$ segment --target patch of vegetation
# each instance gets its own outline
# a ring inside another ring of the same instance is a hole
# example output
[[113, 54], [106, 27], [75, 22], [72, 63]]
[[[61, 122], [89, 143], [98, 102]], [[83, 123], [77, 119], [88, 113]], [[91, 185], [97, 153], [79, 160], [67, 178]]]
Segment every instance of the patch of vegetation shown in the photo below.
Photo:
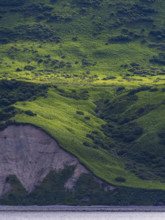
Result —
[[15, 175], [9, 175], [6, 179], [6, 184], [10, 184], [11, 188], [12, 187], [11, 191], [10, 191], [4, 195], [0, 198], [0, 204], [5, 205], [18, 205], [22, 204], [23, 199], [26, 197], [27, 193], [26, 191], [19, 180], [17, 178]]
[[[132, 89], [126, 94], [121, 94], [115, 99], [111, 103], [108, 99], [104, 100], [100, 100], [97, 104], [98, 108], [96, 112], [102, 119], [106, 120], [107, 124], [102, 125], [103, 132], [108, 137], [106, 141], [100, 138], [100, 146], [106, 146], [106, 149], [113, 150], [121, 157], [126, 161], [126, 165], [127, 169], [139, 176], [142, 179], [158, 179], [163, 180], [164, 176], [164, 170], [163, 166], [164, 160], [164, 152], [161, 145], [164, 145], [164, 134], [161, 129], [161, 127], [157, 128], [159, 132], [158, 135], [159, 139], [156, 138], [156, 133], [152, 134], [155, 138], [153, 142], [147, 147], [146, 143], [142, 143], [143, 138], [149, 130], [145, 130], [144, 127], [140, 127], [139, 121], [145, 121], [148, 115], [150, 115], [155, 112], [159, 112], [160, 108], [164, 107], [164, 102], [162, 98], [156, 103], [153, 102], [154, 95], [152, 95], [152, 99], [146, 100], [146, 103], [141, 106], [139, 98], [146, 93], [147, 94], [152, 91], [149, 87], [142, 87], [140, 88]], [[162, 155], [159, 154], [158, 151], [151, 151], [156, 147], [162, 151]], [[140, 150], [138, 148], [140, 144], [145, 147]], [[159, 90], [157, 89], [153, 91], [159, 94]]]
[[37, 24], [33, 25], [25, 25], [17, 26], [13, 29], [5, 28], [1, 29], [1, 33], [0, 38], [1, 36], [1, 40], [0, 42], [5, 44], [11, 42], [18, 40], [30, 40], [35, 41], [37, 40], [42, 41], [46, 40], [53, 41], [57, 43], [61, 42], [60, 41], [60, 37], [58, 37], [54, 30], [53, 30], [49, 27], [46, 25], [40, 24]]
[[82, 2], [81, 0], [77, 0], [76, 3], [77, 4], [81, 7], [91, 7], [98, 8], [100, 5], [102, 1], [103, 0], [95, 0], [97, 1], [91, 0], [85, 0]]
[[158, 134], [159, 139], [160, 137], [160, 142], [158, 142], [162, 145], [165, 145], [165, 130], [160, 131]]
[[[66, 190], [64, 187], [65, 182], [72, 174], [74, 167], [69, 167], [61, 171], [57, 172], [53, 171], [48, 174], [41, 184], [32, 193], [28, 194], [22, 186], [18, 179], [14, 176], [7, 177], [6, 181], [11, 184], [12, 190], [3, 196], [0, 200], [0, 205], [54, 205], [58, 204], [65, 205], [161, 205], [165, 204], [165, 191], [155, 190], [134, 189], [126, 187], [119, 187], [109, 186], [105, 183], [100, 183], [95, 180], [90, 174], [83, 174], [78, 180], [74, 189], [70, 190]], [[125, 178], [118, 177], [115, 181], [119, 181], [123, 182]]]
[[117, 177], [114, 179], [118, 182], [125, 182], [126, 181], [125, 178], [121, 177]]
[[153, 63], [161, 65], [165, 65], [165, 54], [164, 53], [161, 53], [157, 56], [153, 56], [151, 60], [150, 58], [150, 62]]
[[130, 37], [122, 35], [118, 36], [116, 36], [109, 38], [108, 42], [111, 43], [126, 43], [131, 42], [132, 39]]
[[[12, 105], [18, 101], [35, 100], [37, 97], [42, 96], [46, 97], [46, 94], [48, 87], [47, 85], [41, 85], [33, 83], [24, 82], [13, 80], [10, 81], [6, 80], [1, 80], [0, 83], [0, 129], [3, 129], [11, 123], [10, 120], [14, 116], [19, 113], [20, 114], [24, 112], [18, 109], [12, 106]], [[32, 116], [36, 115], [32, 112], [33, 111], [28, 110], [23, 113]]]
[[89, 97], [88, 92], [86, 89], [82, 89], [77, 91], [77, 90], [74, 89], [70, 90], [66, 89], [68, 90], [61, 89], [56, 86], [55, 85], [55, 90], [61, 95], [66, 97], [75, 99], [76, 100], [88, 100]]
[[14, 1], [8, 0], [2, 0], [0, 3], [1, 8], [2, 7], [6, 7], [13, 6], [15, 7], [18, 6], [23, 5], [25, 1], [21, 1], [21, 2], [18, 0], [12, 0]]

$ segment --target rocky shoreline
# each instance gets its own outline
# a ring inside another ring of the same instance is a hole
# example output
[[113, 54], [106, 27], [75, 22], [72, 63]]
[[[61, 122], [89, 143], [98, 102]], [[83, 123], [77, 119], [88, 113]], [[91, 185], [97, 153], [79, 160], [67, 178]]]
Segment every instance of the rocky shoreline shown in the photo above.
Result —
[[0, 212], [43, 212], [165, 212], [165, 206], [73, 206], [57, 205], [54, 205], [50, 206], [0, 206]]

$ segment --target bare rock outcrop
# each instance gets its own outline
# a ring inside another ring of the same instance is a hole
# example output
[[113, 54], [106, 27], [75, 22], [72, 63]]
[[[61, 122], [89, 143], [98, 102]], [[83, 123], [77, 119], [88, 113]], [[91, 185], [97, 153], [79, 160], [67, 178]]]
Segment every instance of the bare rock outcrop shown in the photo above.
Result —
[[73, 175], [65, 184], [65, 188], [71, 189], [75, 186], [76, 182], [80, 176], [84, 173], [90, 173], [85, 167], [80, 164], [76, 157], [68, 153], [58, 146], [57, 142], [43, 131], [42, 130], [30, 125], [18, 125], [20, 126], [11, 125], [4, 130], [0, 132], [0, 196], [11, 190], [10, 185], [6, 183], [6, 177], [10, 175], [15, 175], [19, 180], [27, 191], [30, 192], [34, 190], [37, 185], [39, 185], [51, 170], [59, 171], [67, 166], [75, 166], [75, 169]]

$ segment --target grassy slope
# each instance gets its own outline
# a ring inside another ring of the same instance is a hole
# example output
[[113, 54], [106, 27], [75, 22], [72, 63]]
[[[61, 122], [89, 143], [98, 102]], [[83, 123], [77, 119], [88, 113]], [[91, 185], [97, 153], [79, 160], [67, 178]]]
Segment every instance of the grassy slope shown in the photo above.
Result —
[[[66, 22], [58, 20], [53, 22], [47, 22], [46, 18], [36, 23], [36, 15], [42, 15], [42, 13], [31, 10], [30, 18], [22, 15], [22, 13], [8, 12], [0, 21], [0, 25], [6, 28], [13, 28], [14, 26], [27, 25], [32, 26], [38, 24], [44, 24], [46, 27], [54, 30], [56, 35], [61, 38], [61, 42], [57, 44], [53, 42], [47, 42], [47, 36], [42, 42], [38, 41], [34, 35], [30, 38], [35, 39], [35, 43], [30, 41], [17, 41], [17, 43], [11, 43], [6, 45], [2, 45], [3, 60], [1, 69], [2, 73], [9, 73], [1, 77], [28, 79], [47, 81], [51, 80], [62, 81], [72, 78], [74, 79], [68, 81], [78, 81], [77, 78], [89, 80], [94, 80], [96, 75], [100, 79], [107, 75], [113, 75], [115, 76], [120, 74], [123, 76], [127, 73], [129, 68], [124, 69], [119, 66], [136, 62], [149, 71], [153, 65], [149, 63], [149, 59], [158, 53], [155, 49], [147, 47], [150, 42], [143, 44], [142, 45], [141, 40], [148, 38], [148, 34], [152, 29], [152, 25], [137, 23], [133, 25], [128, 22], [124, 25], [120, 26], [116, 28], [110, 28], [110, 25], [115, 25], [117, 18], [113, 18], [109, 14], [115, 13], [120, 7], [115, 5], [107, 7], [107, 4], [112, 2], [103, 2], [101, 8], [97, 9], [90, 7], [84, 9], [86, 10], [85, 14], [80, 14], [80, 8], [74, 1], [73, 8], [69, 0], [64, 8], [63, 6], [65, 1], [61, 2], [59, 1], [54, 5], [55, 9], [52, 12], [64, 17], [72, 17], [72, 22]], [[122, 35], [122, 29], [127, 29], [127, 31], [142, 36], [140, 39], [136, 39], [129, 43], [106, 44], [111, 36]], [[50, 62], [46, 63], [38, 63], [37, 59], [49, 60], [44, 55], [50, 55], [51, 60], [58, 59], [59, 61], [70, 62], [72, 67], [67, 67], [54, 69]], [[82, 66], [82, 60], [85, 59], [92, 63], [98, 62], [95, 66]], [[37, 68], [32, 71], [25, 71], [23, 67], [29, 64]], [[159, 16], [151, 15], [156, 17], [159, 23], [164, 19], [162, 13]], [[157, 9], [159, 6], [156, 2], [153, 6]], [[17, 67], [24, 71], [18, 72], [16, 72]], [[90, 76], [86, 75], [86, 71], [91, 71]], [[47, 72], [47, 69], [53, 69], [53, 72]], [[140, 34], [142, 29], [145, 29], [144, 33]], [[163, 9], [164, 2], [162, 0], [161, 3]], [[77, 41], [72, 41], [73, 37], [77, 39]], [[45, 73], [42, 75], [41, 69]], [[132, 3], [135, 1], [127, 1]], [[74, 64], [77, 60], [78, 64]], [[66, 58], [60, 58], [64, 56]], [[160, 68], [158, 67], [158, 73]]]
[[[32, 27], [37, 24], [45, 25], [49, 29], [43, 32], [41, 26], [37, 31], [42, 33], [43, 39], [33, 33], [26, 38], [28, 34], [25, 27], [20, 29], [25, 31], [25, 37], [23, 31], [21, 38], [17, 37], [14, 43], [9, 36], [9, 44], [1, 44], [1, 79], [13, 79], [41, 83], [56, 84], [58, 88], [63, 89], [67, 92], [74, 89], [78, 92], [84, 89], [88, 91], [89, 95], [89, 99], [85, 100], [76, 100], [72, 98], [65, 97], [54, 88], [50, 88], [47, 98], [40, 98], [35, 101], [21, 102], [16, 103], [15, 107], [24, 110], [30, 110], [38, 115], [33, 117], [23, 114], [17, 114], [14, 119], [18, 122], [30, 123], [39, 126], [55, 137], [62, 147], [76, 155], [94, 174], [113, 184], [134, 187], [153, 189], [165, 189], [164, 183], [159, 182], [164, 181], [164, 177], [159, 178], [159, 174], [146, 180], [140, 178], [130, 170], [124, 168], [128, 158], [120, 157], [117, 154], [120, 145], [119, 141], [116, 151], [110, 148], [106, 149], [99, 147], [98, 149], [86, 146], [82, 143], [89, 142], [89, 146], [93, 146], [93, 142], [85, 136], [95, 131], [99, 132], [104, 142], [107, 138], [101, 129], [101, 125], [106, 123], [106, 121], [98, 118], [95, 112], [96, 106], [94, 103], [100, 99], [118, 100], [122, 93], [115, 92], [120, 85], [125, 87], [125, 94], [131, 89], [144, 85], [148, 85], [153, 87], [157, 86], [158, 91], [153, 93], [147, 91], [138, 93], [138, 101], [132, 105], [127, 107], [122, 114], [125, 115], [131, 108], [135, 110], [147, 104], [160, 104], [164, 99], [164, 94], [161, 90], [164, 84], [164, 75], [159, 73], [165, 72], [164, 65], [150, 63], [149, 60], [154, 56], [158, 56], [159, 51], [154, 47], [149, 47], [149, 44], [155, 43], [160, 44], [163, 40], [153, 41], [148, 33], [154, 29], [159, 31], [163, 26], [164, 16], [163, 9], [165, 5], [164, 1], [156, 1], [152, 4], [141, 3], [148, 8], [153, 8], [159, 12], [155, 14], [147, 14], [146, 17], [154, 18], [154, 28], [152, 23], [140, 22], [135, 22], [134, 19], [138, 13], [129, 17], [117, 14], [117, 11], [124, 7], [128, 9], [134, 4], [140, 1], [124, 1], [124, 5], [119, 6], [121, 1], [102, 1], [101, 7], [88, 7], [76, 4], [76, 1], [57, 1], [55, 4], [48, 1], [35, 1], [37, 5], [41, 2], [55, 8], [50, 12], [49, 10], [39, 11], [27, 10], [28, 16], [21, 12], [10, 12], [11, 7], [4, 7], [6, 12], [0, 20], [0, 26], [12, 30], [15, 26], [28, 25]], [[154, 150], [155, 147], [160, 150], [155, 151], [156, 157], [161, 157], [158, 152], [164, 156], [163, 145], [159, 144], [157, 133], [164, 129], [164, 107], [163, 105], [134, 120], [144, 131], [143, 135], [134, 142], [130, 151], [137, 153], [144, 149], [149, 152]], [[120, 42], [114, 43], [108, 42], [108, 38], [116, 36], [123, 35], [123, 29], [141, 36], [138, 39], [132, 38], [131, 42]], [[53, 29], [53, 35], [60, 37], [60, 42], [49, 41], [49, 37], [44, 32], [50, 32], [50, 40]], [[138, 73], [128, 71], [132, 68], [131, 63], [135, 63], [139, 65]], [[51, 17], [54, 13], [59, 16], [59, 20], [47, 22], [47, 18]], [[149, 169], [148, 164], [144, 164], [143, 168], [143, 172], [148, 172], [152, 174], [152, 170]], [[115, 181], [115, 177], [125, 177], [126, 182], [122, 183]], [[36, 20], [36, 16], [42, 16], [47, 13], [40, 21]], [[34, 1], [29, 1], [24, 4], [25, 8]], [[109, 146], [115, 141], [111, 138], [108, 140]], [[32, 66], [33, 70], [27, 70], [25, 67], [29, 65]], [[84, 115], [77, 114], [76, 111], [83, 111]], [[73, 18], [68, 22], [64, 21], [65, 18]], [[60, 67], [59, 62], [65, 62], [64, 66]], [[57, 64], [52, 64], [53, 60], [58, 60]], [[116, 27], [111, 26], [117, 24], [117, 20], [120, 25]], [[117, 77], [112, 80], [105, 77]], [[146, 43], [142, 43], [141, 40], [146, 40]], [[90, 120], [84, 118], [90, 116]], [[136, 170], [140, 169], [136, 166]]]
[[[106, 123], [102, 120], [97, 118], [94, 111], [95, 107], [93, 103], [95, 100], [96, 93], [101, 92], [98, 87], [94, 89], [89, 87], [87, 91], [90, 91], [91, 96], [90, 100], [80, 101], [74, 100], [70, 98], [63, 97], [51, 89], [48, 94], [48, 99], [40, 98], [33, 102], [26, 102], [26, 104], [21, 102], [16, 104], [15, 107], [19, 108], [22, 110], [34, 110], [32, 111], [38, 115], [36, 117], [32, 117], [25, 115], [17, 115], [15, 118], [17, 122], [21, 122], [30, 123], [41, 127], [54, 137], [59, 143], [62, 146], [68, 151], [72, 152], [75, 155], [88, 167], [92, 170], [95, 174], [108, 182], [119, 185], [130, 186], [135, 187], [152, 189], [156, 188], [161, 189], [165, 189], [164, 184], [157, 181], [145, 181], [138, 178], [129, 171], [125, 170], [124, 161], [120, 158], [116, 156], [113, 156], [112, 152], [105, 150], [101, 148], [97, 149], [86, 146], [83, 145], [83, 142], [88, 141], [86, 134], [95, 131], [100, 132], [104, 139], [104, 134], [100, 130], [100, 125]], [[153, 131], [148, 129], [151, 126], [146, 126], [148, 117], [148, 115], [141, 121], [144, 122], [145, 120], [145, 126], [148, 130], [137, 144], [139, 145], [144, 144], [140, 147], [147, 146], [146, 135], [152, 135]], [[119, 176], [126, 178], [126, 183], [120, 184], [114, 179]], [[160, 123], [160, 128], [164, 122], [158, 117], [157, 118], [153, 118], [151, 123]], [[82, 111], [85, 115], [80, 115], [76, 114], [76, 111]], [[154, 126], [154, 135], [159, 128], [159, 126]], [[156, 113], [161, 117], [161, 109], [158, 109]], [[86, 116], [90, 117], [89, 121], [84, 118]], [[139, 99], [139, 105], [141, 106], [140, 101]], [[106, 90], [104, 87], [104, 93]], [[151, 102], [151, 98], [150, 100], [147, 102]]]

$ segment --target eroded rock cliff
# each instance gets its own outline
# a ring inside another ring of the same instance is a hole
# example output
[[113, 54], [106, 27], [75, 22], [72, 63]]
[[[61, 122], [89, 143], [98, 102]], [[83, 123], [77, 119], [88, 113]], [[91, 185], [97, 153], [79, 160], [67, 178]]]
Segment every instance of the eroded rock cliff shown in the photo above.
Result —
[[20, 181], [24, 187], [29, 193], [34, 190], [36, 186], [40, 184], [50, 171], [53, 170], [58, 171], [68, 166], [73, 166], [75, 167], [73, 175], [68, 180], [65, 184], [65, 189], [72, 189], [81, 175], [89, 172], [85, 167], [80, 164], [76, 157], [66, 152], [61, 148], [58, 145], [56, 141], [41, 130], [37, 128], [30, 125], [18, 125], [20, 126], [11, 125], [4, 130], [0, 132], [0, 196], [11, 190], [11, 187], [6, 181], [7, 176], [11, 175], [15, 175]]

